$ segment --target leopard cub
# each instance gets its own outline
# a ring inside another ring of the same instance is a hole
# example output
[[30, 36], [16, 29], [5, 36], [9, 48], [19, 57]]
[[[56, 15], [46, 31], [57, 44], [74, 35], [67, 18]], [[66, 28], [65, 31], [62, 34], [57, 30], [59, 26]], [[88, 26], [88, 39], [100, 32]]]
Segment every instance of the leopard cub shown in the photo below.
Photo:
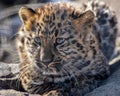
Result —
[[23, 87], [27, 92], [31, 93], [44, 95], [47, 94], [56, 94], [51, 96], [82, 96], [86, 93], [97, 87], [100, 81], [108, 76], [109, 72], [109, 66], [106, 58], [100, 48], [100, 43], [97, 37], [93, 32], [94, 18], [96, 18], [92, 10], [86, 10], [86, 8], [82, 8], [79, 10], [75, 7], [69, 4], [63, 3], [59, 3], [53, 4], [49, 3], [34, 10], [30, 8], [26, 7], [22, 7], [19, 11], [19, 15], [21, 20], [23, 24], [19, 32], [18, 31], [18, 36], [16, 42], [20, 58], [21, 63], [20, 68], [19, 79]]

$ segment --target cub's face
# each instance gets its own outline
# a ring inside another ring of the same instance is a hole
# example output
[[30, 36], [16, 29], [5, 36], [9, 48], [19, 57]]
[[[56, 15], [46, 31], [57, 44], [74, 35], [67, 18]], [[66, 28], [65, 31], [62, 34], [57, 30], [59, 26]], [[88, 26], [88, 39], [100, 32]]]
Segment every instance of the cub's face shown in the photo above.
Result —
[[86, 52], [88, 50], [84, 41], [87, 37], [91, 28], [90, 27], [94, 17], [94, 15], [91, 11], [87, 11], [83, 13], [73, 12], [72, 13], [72, 9], [67, 9], [63, 7], [62, 6], [60, 10], [58, 6], [56, 9], [52, 8], [40, 8], [36, 10], [35, 11], [29, 8], [24, 7], [20, 9], [19, 14], [21, 19], [23, 23], [23, 29], [20, 34], [24, 35], [23, 40], [24, 41], [22, 45], [24, 46], [25, 52], [30, 64], [30, 66], [36, 66], [42, 73], [42, 75], [53, 76], [67, 76], [74, 73], [82, 67], [81, 63], [89, 62], [89, 60], [87, 61], [81, 60], [87, 55]]

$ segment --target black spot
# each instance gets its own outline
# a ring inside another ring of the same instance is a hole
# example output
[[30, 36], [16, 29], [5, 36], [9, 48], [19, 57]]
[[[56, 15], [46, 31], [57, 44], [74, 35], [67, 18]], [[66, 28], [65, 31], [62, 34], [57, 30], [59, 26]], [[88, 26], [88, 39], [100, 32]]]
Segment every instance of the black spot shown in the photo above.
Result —
[[70, 22], [68, 22], [68, 25], [72, 25], [72, 23]]
[[78, 41], [74, 40], [73, 39], [72, 44], [74, 44]]
[[40, 32], [41, 30], [41, 26], [40, 26], [37, 31]]
[[100, 19], [99, 17], [97, 22], [101, 25], [107, 24], [106, 23], [106, 19], [105, 19], [101, 17]]
[[24, 78], [24, 83], [27, 84], [27, 80], [25, 79]]
[[[92, 56], [95, 56], [97, 52], [96, 51], [95, 47], [94, 46], [90, 46], [93, 51], [93, 53], [94, 55]], [[93, 58], [94, 58], [95, 57], [93, 57]]]
[[55, 20], [55, 14], [53, 14], [53, 20]]
[[88, 66], [90, 64], [90, 60], [89, 60], [86, 62]]
[[77, 19], [79, 16], [74, 13], [76, 12], [72, 12], [71, 16], [72, 16], [73, 19]]
[[38, 23], [36, 23], [37, 28], [39, 26], [41, 25]]
[[62, 14], [61, 19], [64, 20], [65, 18], [64, 14]]
[[82, 50], [83, 50], [83, 47], [80, 43], [79, 45], [79, 49]]
[[79, 56], [77, 57], [80, 59], [83, 57]]
[[61, 23], [58, 23], [58, 27], [61, 27]]
[[34, 19], [33, 21], [32, 19], [31, 24], [33, 24], [34, 26], [35, 22]]
[[21, 42], [24, 43], [24, 38], [23, 39], [22, 37]]
[[41, 34], [45, 35], [45, 31], [43, 31], [45, 30], [41, 31]]
[[82, 38], [82, 34], [80, 34], [79, 37]]
[[45, 29], [45, 34], [49, 33], [49, 30], [46, 26]]
[[59, 30], [57, 28], [55, 32], [55, 36], [56, 38], [59, 32]]
[[69, 38], [72, 39], [73, 37], [71, 34]]
[[66, 9], [62, 15], [61, 14], [61, 19], [64, 20], [65, 20], [65, 18], [67, 14]]
[[98, 10], [96, 14], [97, 16], [98, 17], [100, 13]]
[[80, 44], [78, 43], [76, 43], [76, 47], [80, 47]]
[[76, 43], [76, 47], [78, 47], [81, 51], [83, 48], [83, 47], [80, 43]]
[[24, 31], [23, 27], [21, 30], [22, 31]]
[[36, 32], [36, 30], [35, 26], [32, 26], [31, 29], [32, 32]]
[[11, 56], [9, 55], [11, 54], [6, 51], [5, 50], [0, 58], [1, 61], [3, 61], [7, 59], [7, 57]]
[[31, 38], [29, 37], [27, 37], [28, 41], [31, 41]]
[[90, 44], [94, 44], [96, 42], [94, 40], [90, 40]]
[[114, 30], [115, 33], [113, 34], [116, 34], [118, 30], [116, 27]]
[[65, 83], [70, 83], [70, 81], [71, 80], [67, 79], [66, 78]]
[[49, 17], [50, 16], [46, 16], [47, 20]]
[[40, 26], [44, 26], [44, 24], [42, 23], [40, 24], [38, 25]]
[[100, 12], [100, 17], [105, 19], [109, 16], [108, 15], [107, 13]]
[[82, 53], [85, 53], [84, 49], [83, 51], [82, 49]]
[[28, 36], [32, 37], [32, 34], [31, 34]]
[[27, 19], [27, 16], [24, 14], [21, 15], [21, 16], [24, 21], [28, 20]]
[[93, 52], [94, 56], [95, 56], [97, 52], [96, 51], [94, 47]]
[[109, 20], [111, 27], [114, 27], [116, 24], [117, 23], [114, 17], [113, 17]]
[[104, 17], [107, 18], [108, 16], [107, 12], [106, 14], [105, 12]]
[[91, 50], [92, 49], [96, 48], [94, 46], [90, 46]]
[[99, 34], [98, 32], [96, 36], [98, 40], [100, 43], [101, 41], [100, 32]]
[[87, 26], [91, 28], [93, 26], [90, 24]]
[[[70, 53], [74, 54], [78, 54], [78, 52], [71, 51], [73, 52]], [[77, 61], [76, 60], [76, 62], [77, 62]]]

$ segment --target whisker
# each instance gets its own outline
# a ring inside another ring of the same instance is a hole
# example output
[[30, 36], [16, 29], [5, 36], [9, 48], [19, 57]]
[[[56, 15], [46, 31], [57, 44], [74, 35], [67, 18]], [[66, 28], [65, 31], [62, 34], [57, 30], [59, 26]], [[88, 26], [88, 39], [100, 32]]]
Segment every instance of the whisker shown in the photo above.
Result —
[[27, 64], [25, 65], [21, 67], [20, 66], [20, 71], [24, 70], [24, 69], [29, 66], [31, 65]]
[[39, 90], [39, 87], [37, 85], [34, 89], [36, 89], [36, 91], [34, 90], [34, 94], [38, 94]]
[[8, 38], [13, 39], [17, 37], [18, 35], [18, 33], [16, 33]]
[[[76, 84], [77, 84], [76, 87], [78, 87], [79, 86], [79, 84], [75, 74], [73, 74], [73, 72], [70, 73], [70, 76], [73, 77], [76, 82]], [[77, 70], [74, 66], [68, 66], [66, 67], [66, 70], [70, 71], [74, 69], [74, 70]], [[72, 67], [72, 68], [69, 67]], [[70, 69], [72, 69], [70, 70]], [[69, 68], [70, 68], [70, 69]]]
[[[22, 68], [22, 71], [20, 71], [19, 78], [21, 78], [24, 74], [31, 67], [31, 65], [28, 65], [28, 66], [26, 65], [24, 68]], [[21, 69], [20, 70], [21, 70]]]
[[20, 89], [20, 82], [18, 78], [15, 84], [18, 90]]

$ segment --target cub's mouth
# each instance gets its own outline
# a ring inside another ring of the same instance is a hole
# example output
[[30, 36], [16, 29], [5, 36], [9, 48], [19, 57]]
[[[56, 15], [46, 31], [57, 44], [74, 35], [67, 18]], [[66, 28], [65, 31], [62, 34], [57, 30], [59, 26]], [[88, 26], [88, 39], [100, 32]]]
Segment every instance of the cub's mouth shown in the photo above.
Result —
[[68, 76], [64, 76], [66, 77], [50, 77], [53, 78], [53, 81], [49, 81], [47, 77], [46, 80], [39, 85], [33, 83], [31, 86], [33, 86], [33, 88], [30, 88], [32, 94], [32, 91], [34, 93], [35, 92], [36, 93], [43, 94], [53, 90], [61, 90], [61, 89], [65, 91], [65, 90], [68, 91], [70, 91], [68, 90], [72, 87], [75, 87], [74, 83], [75, 85], [74, 81], [75, 83], [75, 78], [71, 76], [72, 77]]
[[63, 62], [52, 62], [47, 65], [46, 65], [43, 63], [39, 61], [39, 62], [36, 63], [35, 66], [38, 70], [38, 72], [40, 72], [43, 76], [47, 76], [50, 77], [48, 76], [59, 77], [63, 77], [69, 75], [69, 72], [67, 71], [63, 68], [65, 66], [61, 65], [66, 63], [62, 61]]
[[[43, 79], [41, 80], [40, 81], [43, 83], [50, 83], [59, 84], [63, 83], [67, 81], [71, 81], [69, 82], [74, 81], [72, 80], [76, 78], [76, 76], [74, 75], [69, 73], [69, 70], [65, 70], [64, 68], [60, 66], [60, 63], [59, 66], [56, 67], [54, 66], [55, 67], [51, 66], [53, 67], [40, 68], [38, 74], [40, 77], [41, 78]], [[39, 82], [39, 80], [38, 81], [36, 82]]]
[[52, 62], [50, 63], [54, 65], [51, 66], [45, 66], [39, 62], [39, 67], [37, 63], [37, 66], [33, 66], [37, 68], [34, 69], [37, 69], [36, 72], [38, 76], [38, 78], [37, 79], [33, 78], [34, 83], [33, 81], [30, 88], [30, 90], [34, 90], [31, 92], [36, 92], [42, 94], [46, 92], [50, 92], [48, 91], [59, 89], [57, 90], [61, 89], [65, 89], [64, 90], [72, 88], [70, 87], [73, 86], [77, 80], [77, 77], [72, 74], [69, 73], [70, 70], [65, 69], [63, 65], [62, 67], [63, 62], [61, 63], [56, 63]]

